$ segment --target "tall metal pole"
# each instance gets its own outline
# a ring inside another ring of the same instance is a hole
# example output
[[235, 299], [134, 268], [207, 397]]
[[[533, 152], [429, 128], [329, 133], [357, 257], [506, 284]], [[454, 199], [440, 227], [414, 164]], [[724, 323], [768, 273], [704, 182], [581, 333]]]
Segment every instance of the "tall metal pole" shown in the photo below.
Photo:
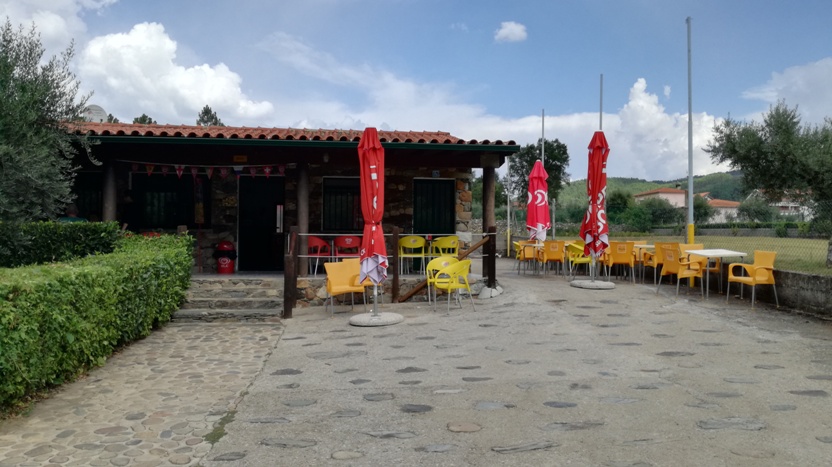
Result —
[[511, 192], [510, 187], [511, 183], [510, 172], [510, 156], [506, 158], [507, 167], [506, 176], [504, 187], [504, 192], [506, 193], [507, 205], [507, 229], [506, 233], [507, 239], [507, 250], [506, 257], [510, 257], [512, 244], [511, 237], [512, 230], [511, 207]]
[[599, 117], [599, 131], [603, 131], [603, 72], [600, 76], [600, 96]]
[[691, 62], [691, 17], [686, 17], [687, 31], [687, 52], [688, 74], [688, 188], [687, 199], [688, 203], [687, 222], [687, 239], [688, 243], [694, 243], [694, 237], [693, 192], [694, 188], [693, 183], [693, 141], [692, 137], [693, 133], [692, 108], [692, 85]]

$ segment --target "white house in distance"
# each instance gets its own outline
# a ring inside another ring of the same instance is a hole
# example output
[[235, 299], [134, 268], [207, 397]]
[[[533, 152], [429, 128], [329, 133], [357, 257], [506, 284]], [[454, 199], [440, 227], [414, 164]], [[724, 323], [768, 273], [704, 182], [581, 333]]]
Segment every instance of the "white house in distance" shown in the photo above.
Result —
[[661, 198], [667, 200], [672, 206], [682, 208], [686, 207], [686, 190], [672, 188], [664, 187], [632, 195], [637, 203], [652, 198]]
[[695, 195], [706, 199], [708, 203], [714, 210], [714, 215], [710, 218], [708, 223], [724, 223], [736, 219], [740, 202], [727, 200], [715, 199], [711, 197], [709, 192], [702, 192]]
[[[687, 205], [686, 199], [688, 191], [680, 189], [664, 187], [632, 195], [637, 203], [652, 198], [661, 198], [666, 200], [673, 206], [679, 208], [685, 208]], [[709, 219], [709, 223], [721, 223], [728, 222], [728, 220], [736, 217], [740, 202], [734, 201], [714, 199], [710, 197], [709, 192], [695, 194], [706, 199], [709, 205], [714, 208], [714, 215]]]
[[811, 221], [814, 216], [813, 209], [806, 203], [802, 203], [791, 198], [787, 195], [783, 197], [778, 201], [771, 201], [766, 198], [763, 190], [755, 189], [750, 193], [746, 199], [761, 199], [766, 201], [769, 205], [777, 208], [780, 216], [792, 216], [802, 221]]

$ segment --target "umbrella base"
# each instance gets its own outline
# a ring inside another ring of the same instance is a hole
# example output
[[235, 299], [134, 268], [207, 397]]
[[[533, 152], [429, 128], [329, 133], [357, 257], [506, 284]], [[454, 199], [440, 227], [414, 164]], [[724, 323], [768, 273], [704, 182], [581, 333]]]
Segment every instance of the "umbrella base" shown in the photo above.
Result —
[[403, 316], [395, 313], [383, 312], [378, 314], [370, 313], [365, 313], [352, 316], [349, 321], [349, 324], [355, 326], [369, 327], [376, 326], [386, 326], [400, 323], [404, 320]]
[[570, 286], [584, 289], [605, 290], [615, 289], [615, 284], [611, 282], [602, 281], [580, 280], [573, 280], [570, 284]]

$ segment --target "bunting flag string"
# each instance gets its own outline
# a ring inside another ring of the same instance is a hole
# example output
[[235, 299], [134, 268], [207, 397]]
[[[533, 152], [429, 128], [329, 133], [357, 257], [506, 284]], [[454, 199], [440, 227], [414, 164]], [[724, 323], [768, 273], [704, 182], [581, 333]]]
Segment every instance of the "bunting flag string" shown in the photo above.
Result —
[[274, 166], [264, 165], [229, 166], [225, 167], [189, 165], [171, 165], [144, 163], [131, 163], [131, 172], [140, 172], [142, 164], [147, 175], [149, 176], [153, 174], [157, 167], [163, 176], [167, 176], [173, 167], [173, 169], [180, 180], [187, 169], [193, 178], [198, 178], [203, 167], [207, 179], [212, 179], [215, 169], [219, 169], [219, 175], [224, 181], [232, 172], [238, 180], [247, 171], [250, 176], [255, 177], [259, 174], [261, 169], [267, 180], [273, 174], [278, 174], [285, 177], [286, 169], [286, 165], [278, 165]]

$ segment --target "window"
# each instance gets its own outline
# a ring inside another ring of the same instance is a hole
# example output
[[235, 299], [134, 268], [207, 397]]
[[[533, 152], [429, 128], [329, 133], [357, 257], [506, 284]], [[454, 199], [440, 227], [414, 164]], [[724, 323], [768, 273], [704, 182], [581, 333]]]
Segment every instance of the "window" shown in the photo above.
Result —
[[455, 179], [414, 179], [414, 210], [413, 229], [415, 234], [454, 234], [456, 225], [455, 198], [456, 194]]
[[135, 204], [137, 228], [144, 229], [157, 228], [172, 229], [181, 224], [196, 228], [199, 224], [210, 225], [210, 182], [204, 179], [196, 180], [192, 177], [184, 177], [153, 175], [133, 174], [133, 200]]
[[363, 230], [363, 217], [360, 202], [360, 181], [358, 177], [324, 177], [323, 182], [323, 208], [322, 231], [327, 232], [359, 232]]

